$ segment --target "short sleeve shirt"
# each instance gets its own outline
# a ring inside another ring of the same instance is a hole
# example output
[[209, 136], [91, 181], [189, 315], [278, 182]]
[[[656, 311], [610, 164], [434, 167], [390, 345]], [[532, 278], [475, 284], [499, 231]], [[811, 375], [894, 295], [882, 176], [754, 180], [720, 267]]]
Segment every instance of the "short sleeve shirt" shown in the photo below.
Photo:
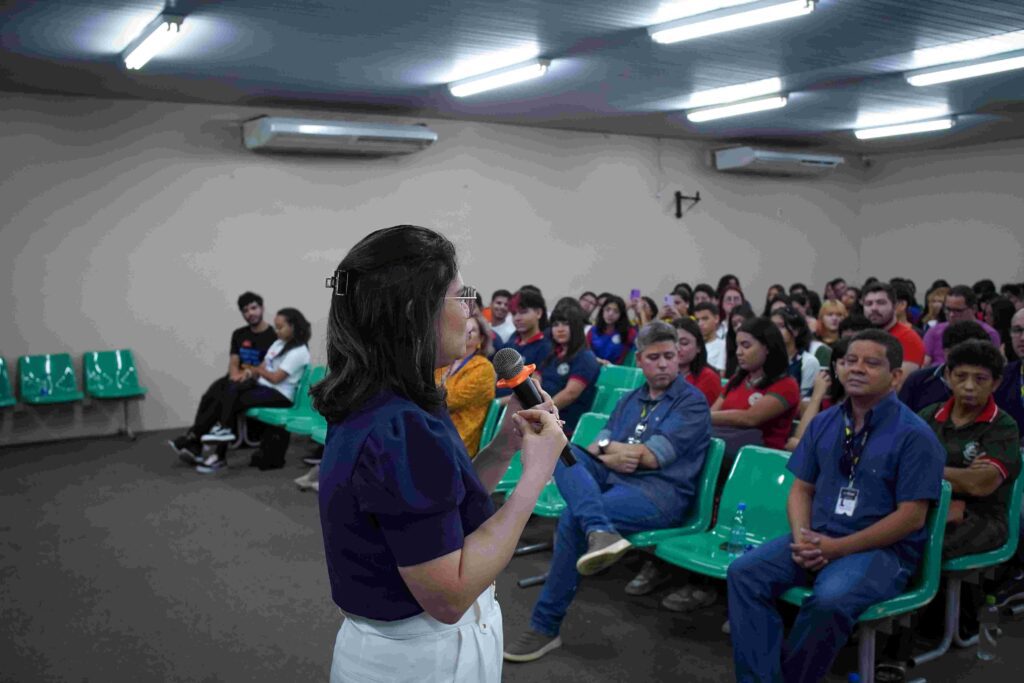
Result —
[[781, 414], [759, 425], [765, 446], [776, 449], [783, 449], [792, 429], [792, 423], [799, 409], [800, 399], [800, 390], [796, 380], [787, 375], [763, 389], [753, 387], [747, 380], [730, 389], [727, 388], [721, 410], [747, 410], [766, 395], [771, 395], [782, 401], [786, 408]]
[[254, 333], [247, 325], [235, 330], [232, 334], [230, 348], [230, 354], [239, 356], [241, 364], [256, 366], [261, 364], [266, 353], [269, 349], [278, 339], [276, 333], [273, 328], [269, 326], [263, 332]]
[[601, 367], [591, 350], [582, 348], [568, 361], [557, 355], [549, 356], [541, 370], [542, 388], [553, 397], [558, 393], [565, 389], [570, 379], [575, 379], [585, 385], [584, 390], [571, 405], [559, 410], [559, 416], [565, 423], [564, 429], [569, 435], [574, 431], [580, 417], [591, 408], [597, 391], [596, 384]]
[[1019, 360], [1006, 365], [1001, 383], [993, 395], [997, 405], [1014, 419], [1023, 438], [1024, 436], [1024, 364]]
[[[810, 515], [812, 529], [833, 537], [843, 537], [865, 529], [895, 511], [901, 502], [939, 499], [945, 461], [945, 450], [930, 427], [898, 400], [895, 394], [891, 392], [868, 413], [866, 421], [867, 436], [859, 462], [855, 470], [852, 486], [859, 493], [852, 517], [834, 512], [841, 489], [852, 485], [840, 467], [843, 451], [846, 403], [832, 407], [814, 418], [789, 460], [787, 467], [798, 478], [815, 486]], [[901, 539], [892, 546], [905, 568], [912, 570], [917, 566], [927, 538], [927, 526]]]
[[[542, 332], [539, 332], [528, 340], [521, 340], [518, 335], [514, 335], [502, 348], [514, 348], [522, 355], [525, 365], [533, 364], [539, 369], [542, 364], [551, 353], [553, 347], [550, 338]], [[511, 394], [513, 390], [506, 388], [498, 388], [495, 395], [500, 398]]]
[[925, 347], [921, 338], [913, 328], [904, 323], [897, 322], [887, 331], [899, 341], [903, 349], [904, 362], [914, 363], [919, 366], [924, 365]]
[[290, 400], [294, 401], [296, 388], [302, 377], [303, 373], [310, 362], [310, 355], [308, 346], [304, 344], [290, 349], [284, 355], [280, 354], [286, 343], [279, 339], [268, 350], [265, 357], [267, 370], [274, 372], [282, 370], [288, 374], [280, 383], [275, 384], [263, 377], [258, 378], [258, 384], [274, 389]]
[[[927, 331], [924, 336], [923, 343], [926, 353], [931, 359], [931, 364], [940, 364], [945, 362], [945, 351], [942, 346], [942, 339], [944, 332], [949, 326], [949, 322], [942, 322], [936, 324]], [[997, 347], [1001, 347], [1000, 333], [983, 321], [975, 320], [986, 332], [994, 345]]]
[[709, 406], [714, 404], [722, 393], [722, 382], [719, 374], [706, 365], [695, 377], [693, 373], [687, 374], [686, 381], [697, 388], [704, 396], [707, 401]]
[[1012, 485], [1021, 470], [1019, 434], [1015, 421], [995, 404], [990, 396], [989, 403], [972, 424], [956, 427], [950, 418], [954, 399], [925, 408], [920, 414], [935, 432], [946, 451], [946, 467], [965, 468], [975, 463], [984, 463], [999, 471], [1003, 481], [997, 490], [986, 497], [975, 497], [954, 492], [953, 498], [966, 500], [966, 513], [1007, 523], [1007, 511]]
[[944, 363], [934, 367], [921, 368], [909, 374], [900, 388], [898, 398], [914, 412], [918, 414], [927, 407], [936, 403], [944, 403], [951, 395], [951, 391], [944, 378]]
[[432, 414], [406, 399], [386, 392], [375, 397], [341, 421], [330, 424], [320, 471], [319, 508], [329, 577], [334, 601], [344, 612], [386, 622], [402, 619], [424, 612], [398, 573], [398, 567], [418, 565], [463, 548], [464, 538], [482, 525], [495, 512], [489, 495], [477, 477], [461, 439], [444, 409]]

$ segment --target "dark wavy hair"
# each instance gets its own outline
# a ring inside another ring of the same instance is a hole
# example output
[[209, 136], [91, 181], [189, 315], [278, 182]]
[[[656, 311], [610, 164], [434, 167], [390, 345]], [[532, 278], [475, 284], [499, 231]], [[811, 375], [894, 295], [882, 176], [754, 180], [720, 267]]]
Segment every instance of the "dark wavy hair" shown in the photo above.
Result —
[[828, 370], [830, 377], [832, 381], [827, 394], [833, 405], [838, 403], [845, 399], [845, 389], [839, 380], [838, 373], [837, 364], [844, 359], [849, 348], [851, 337], [837, 339], [832, 346], [832, 353], [829, 361]]
[[436, 330], [446, 291], [457, 274], [456, 252], [452, 243], [437, 232], [419, 226], [401, 225], [371, 232], [351, 249], [338, 266], [343, 288], [347, 272], [347, 291], [343, 297], [332, 293], [327, 332], [328, 375], [311, 389], [313, 407], [331, 422], [339, 421], [382, 390], [390, 390], [431, 412], [444, 406], [444, 391], [433, 382], [438, 343]]
[[672, 325], [678, 330], [685, 331], [692, 335], [696, 340], [698, 348], [698, 353], [691, 362], [689, 368], [689, 372], [695, 376], [699, 375], [707, 365], [707, 351], [704, 339], [698, 323], [693, 319], [689, 317], [680, 317], [672, 320]]
[[785, 326], [793, 337], [796, 349], [800, 352], [808, 351], [812, 339], [812, 335], [804, 315], [794, 308], [787, 307], [778, 309], [771, 314], [771, 318], [777, 316], [781, 318]]
[[[560, 362], [567, 362], [581, 351], [587, 348], [587, 340], [585, 332], [585, 324], [586, 316], [576, 300], [572, 300], [572, 304], [567, 303], [555, 307], [551, 314], [549, 321], [549, 329], [559, 323], [567, 323], [570, 329], [570, 337], [565, 354]], [[559, 358], [553, 344], [552, 351], [540, 364], [542, 369]]]
[[616, 305], [620, 313], [620, 318], [615, 324], [614, 331], [619, 334], [624, 344], [629, 336], [630, 322], [628, 316], [626, 304], [622, 298], [616, 295], [610, 295], [606, 300], [599, 313], [596, 326], [599, 334], [608, 334], [608, 325], [605, 321], [604, 316], [604, 307], [610, 304]]
[[284, 308], [277, 311], [276, 315], [284, 318], [293, 329], [293, 336], [285, 345], [279, 355], [281, 357], [294, 348], [298, 348], [307, 345], [311, 337], [311, 324], [299, 310], [294, 308]]
[[1006, 362], [999, 349], [992, 344], [990, 340], [967, 340], [953, 347], [946, 355], [946, 371], [951, 373], [958, 367], [965, 365], [971, 365], [981, 367], [989, 370], [997, 384], [1002, 376], [1006, 366]]
[[730, 378], [735, 374], [738, 368], [738, 362], [736, 356], [736, 332], [733, 327], [732, 322], [732, 318], [737, 315], [742, 315], [745, 321], [757, 317], [749, 303], [746, 302], [733, 308], [726, 318], [726, 360], [725, 377]]
[[[764, 373], [761, 380], [754, 386], [759, 389], [766, 388], [775, 382], [787, 376], [789, 361], [781, 332], [769, 318], [761, 317], [757, 317], [747, 320], [738, 331], [750, 334], [767, 349], [767, 355], [763, 367]], [[726, 394], [740, 385], [747, 377], [749, 373], [741, 367], [730, 380], [725, 390]]]
[[263, 308], [264, 304], [264, 299], [259, 295], [250, 291], [246, 291], [238, 297], [237, 304], [240, 311], [244, 310], [248, 305], [254, 302]]

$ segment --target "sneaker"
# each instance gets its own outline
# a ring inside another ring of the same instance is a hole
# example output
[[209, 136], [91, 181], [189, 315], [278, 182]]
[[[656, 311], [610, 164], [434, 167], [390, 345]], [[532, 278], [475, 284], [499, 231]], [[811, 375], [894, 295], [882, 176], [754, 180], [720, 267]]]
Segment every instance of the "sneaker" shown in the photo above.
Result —
[[192, 433], [190, 432], [185, 435], [172, 440], [167, 441], [168, 445], [176, 452], [180, 454], [191, 444], [197, 441]]
[[227, 468], [227, 463], [226, 459], [221, 459], [215, 454], [209, 456], [200, 464], [196, 466], [196, 470], [198, 473], [211, 474], [219, 472]]
[[322, 456], [310, 456], [302, 458], [302, 461], [306, 464], [310, 466], [316, 466], [320, 464], [322, 460]]
[[1024, 569], [1018, 569], [1013, 575], [1001, 584], [995, 592], [996, 604], [1000, 608], [1012, 602], [1024, 600]]
[[202, 436], [200, 440], [204, 443], [217, 442], [232, 442], [236, 440], [235, 434], [228, 428], [222, 427], [218, 424], [207, 434]]
[[318, 490], [319, 466], [315, 466], [310, 471], [294, 480], [299, 489], [304, 491], [309, 490]]
[[661, 603], [662, 607], [671, 611], [684, 613], [694, 611], [714, 604], [717, 599], [717, 591], [710, 587], [688, 585], [666, 596]]
[[200, 444], [195, 442], [186, 443], [181, 449], [178, 449], [179, 458], [185, 465], [193, 466], [203, 462], [202, 452], [202, 448]]
[[588, 534], [588, 551], [578, 559], [576, 566], [578, 573], [583, 576], [590, 576], [610, 566], [619, 560], [632, 546], [629, 541], [616, 532], [594, 531]]
[[505, 661], [516, 662], [527, 662], [536, 660], [562, 645], [560, 636], [549, 637], [527, 628], [513, 643], [505, 645], [503, 654]]
[[672, 574], [660, 562], [653, 560], [646, 561], [638, 575], [631, 580], [625, 587], [625, 591], [628, 595], [639, 596], [649, 594], [657, 588], [671, 580]]

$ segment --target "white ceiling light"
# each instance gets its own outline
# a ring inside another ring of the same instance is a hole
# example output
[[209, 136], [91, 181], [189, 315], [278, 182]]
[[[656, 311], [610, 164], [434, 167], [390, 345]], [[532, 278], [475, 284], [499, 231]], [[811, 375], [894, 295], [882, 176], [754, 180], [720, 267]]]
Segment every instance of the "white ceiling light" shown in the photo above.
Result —
[[911, 73], [906, 75], [907, 82], [915, 86], [926, 86], [998, 73], [1019, 69], [1024, 69], [1024, 54], [1018, 54], [1015, 56], [956, 66]]
[[463, 97], [514, 84], [542, 76], [547, 72], [550, 60], [537, 59], [489, 73], [448, 84], [452, 96]]
[[911, 64], [908, 68], [921, 69], [970, 60], [978, 60], [1018, 50], [1024, 49], [1024, 29], [1006, 33], [913, 50]]
[[696, 123], [774, 109], [785, 107], [787, 103], [787, 96], [778, 96], [747, 101], [740, 103], [694, 111], [687, 114], [688, 120]]
[[862, 140], [943, 130], [948, 130], [954, 126], [956, 120], [952, 117], [945, 118], [872, 128], [855, 130], [855, 136]]
[[781, 78], [773, 77], [767, 79], [695, 92], [690, 95], [684, 108], [704, 107], [749, 99], [778, 92], [782, 89]]
[[129, 45], [123, 53], [123, 59], [126, 67], [131, 70], [141, 69], [153, 57], [163, 51], [179, 39], [182, 33], [183, 16], [163, 14], [149, 24], [143, 32], [133, 41]]
[[762, 0], [762, 1], [724, 9], [649, 27], [648, 31], [653, 41], [661, 43], [673, 43], [808, 14], [814, 10], [816, 0]]

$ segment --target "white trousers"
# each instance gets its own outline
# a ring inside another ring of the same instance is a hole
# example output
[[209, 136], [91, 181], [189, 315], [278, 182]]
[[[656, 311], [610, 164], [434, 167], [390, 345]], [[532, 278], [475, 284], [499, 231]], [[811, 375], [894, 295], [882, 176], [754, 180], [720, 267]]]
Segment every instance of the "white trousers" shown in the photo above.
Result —
[[438, 621], [425, 613], [394, 622], [372, 620], [348, 614], [338, 632], [333, 656], [330, 683], [430, 683], [434, 682], [481, 683], [500, 683], [503, 657], [503, 636], [501, 612], [492, 586], [487, 588], [457, 623], [449, 625]]

